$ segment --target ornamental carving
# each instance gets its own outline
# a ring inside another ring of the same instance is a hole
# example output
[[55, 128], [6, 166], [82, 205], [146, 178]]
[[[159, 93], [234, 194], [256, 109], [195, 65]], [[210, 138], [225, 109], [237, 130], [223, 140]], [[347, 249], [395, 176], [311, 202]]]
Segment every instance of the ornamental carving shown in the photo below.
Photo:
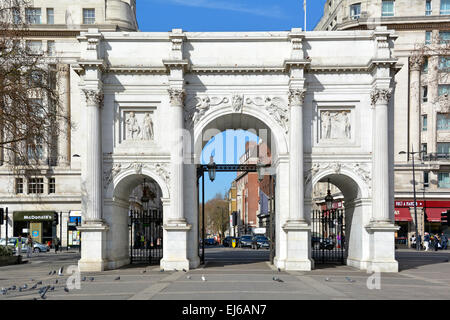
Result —
[[235, 94], [233, 94], [232, 99], [232, 107], [234, 112], [241, 112], [243, 108], [244, 103], [244, 99], [243, 95]]
[[150, 112], [137, 112], [131, 111], [125, 113], [124, 126], [124, 131], [126, 134], [126, 140], [142, 140], [147, 141], [154, 140], [154, 132], [153, 121]]
[[105, 177], [104, 182], [104, 188], [107, 189], [109, 185], [120, 172], [122, 168], [121, 164], [114, 164], [111, 169], [104, 172]]
[[450, 96], [446, 93], [440, 96], [439, 96], [436, 102], [436, 106], [435, 108], [437, 112], [444, 113], [450, 113]]
[[246, 101], [247, 104], [255, 104], [253, 105], [264, 107], [268, 113], [284, 130], [286, 134], [289, 132], [289, 112], [288, 108], [285, 103], [281, 98], [277, 97], [265, 97], [264, 99], [260, 97], [253, 98], [255, 99], [247, 98]]
[[425, 60], [423, 55], [417, 54], [415, 54], [409, 57], [409, 65], [411, 70], [414, 71], [420, 71], [423, 64]]
[[339, 111], [329, 110], [322, 110], [320, 113], [320, 138], [323, 140], [349, 140], [352, 138], [351, 111], [349, 110], [343, 110]]
[[187, 105], [185, 109], [185, 120], [186, 128], [190, 128], [194, 125], [197, 124], [210, 109], [221, 104], [229, 104], [229, 99], [225, 97], [221, 98], [217, 97], [211, 97], [207, 96], [201, 97], [197, 96], [187, 101]]
[[381, 89], [375, 88], [377, 89], [372, 90], [371, 95], [371, 102], [372, 106], [375, 106], [377, 104], [388, 104], [389, 101], [392, 93], [392, 89]]
[[168, 92], [170, 97], [170, 101], [171, 105], [176, 106], [183, 106], [184, 104], [185, 94], [185, 90], [175, 89], [168, 89]]
[[100, 90], [96, 90], [84, 89], [82, 90], [85, 96], [87, 105], [93, 106], [91, 105], [99, 106], [101, 107], [103, 103], [103, 100], [104, 96], [102, 91]]
[[362, 181], [367, 184], [368, 188], [371, 189], [371, 180], [372, 182], [371, 173], [371, 168], [370, 164], [366, 163], [352, 163], [354, 164], [347, 163], [343, 163], [336, 162], [332, 163], [313, 163], [311, 169], [305, 171], [304, 176], [305, 185], [309, 184], [318, 173], [327, 170], [331, 169], [335, 174], [341, 174], [343, 169], [354, 172], [358, 176], [360, 177]]
[[304, 102], [304, 99], [306, 94], [306, 90], [298, 89], [291, 89], [289, 92], [289, 105], [292, 106], [302, 106]]

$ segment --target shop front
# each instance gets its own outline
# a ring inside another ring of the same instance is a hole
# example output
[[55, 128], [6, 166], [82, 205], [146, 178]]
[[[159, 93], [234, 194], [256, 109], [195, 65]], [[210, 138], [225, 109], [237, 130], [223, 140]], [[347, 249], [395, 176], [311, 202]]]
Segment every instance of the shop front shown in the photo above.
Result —
[[13, 236], [16, 237], [21, 236], [26, 237], [30, 234], [35, 242], [44, 243], [51, 241], [56, 234], [56, 230], [54, 224], [53, 225], [55, 211], [14, 211], [13, 214]]
[[[418, 232], [423, 237], [424, 231], [433, 234], [442, 232], [441, 217], [441, 213], [450, 210], [450, 201], [448, 201], [429, 199], [431, 200], [422, 200], [416, 201], [416, 205], [418, 224]], [[414, 217], [414, 201], [410, 200], [395, 200], [395, 223], [401, 228], [397, 233], [396, 240], [396, 244], [407, 244], [410, 246], [409, 240], [415, 232]]]
[[81, 226], [81, 219], [82, 219], [80, 211], [71, 211], [68, 218], [67, 223], [67, 232], [66, 239], [67, 247], [68, 249], [73, 248], [80, 248], [81, 244], [80, 230], [78, 232], [77, 227]]

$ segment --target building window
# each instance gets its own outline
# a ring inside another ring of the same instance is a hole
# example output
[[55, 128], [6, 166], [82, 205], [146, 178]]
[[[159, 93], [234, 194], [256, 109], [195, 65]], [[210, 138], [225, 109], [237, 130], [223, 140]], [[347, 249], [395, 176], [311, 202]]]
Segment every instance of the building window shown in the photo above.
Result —
[[26, 41], [26, 46], [29, 53], [29, 54], [33, 54], [37, 55], [42, 54], [42, 41], [36, 40], [30, 40]]
[[27, 8], [26, 11], [26, 22], [30, 24], [41, 24], [41, 9], [39, 8]]
[[450, 143], [448, 142], [444, 142], [446, 143], [437, 143], [437, 153], [440, 154], [450, 154]]
[[44, 183], [43, 178], [30, 178], [28, 182], [28, 193], [31, 194], [42, 194], [44, 191]]
[[445, 43], [449, 43], [450, 41], [450, 31], [440, 31], [439, 34], [439, 39], [441, 44]]
[[423, 143], [421, 144], [422, 148], [422, 152], [426, 154], [427, 152], [427, 143]]
[[389, 17], [394, 16], [394, 1], [392, 0], [383, 0], [382, 3], [382, 17]]
[[47, 41], [47, 52], [48, 56], [54, 56], [55, 54], [55, 41], [49, 41], [51, 40]]
[[424, 187], [429, 187], [429, 172], [425, 171], [423, 172], [424, 176]]
[[48, 190], [49, 194], [53, 194], [56, 193], [56, 187], [55, 178], [49, 178], [48, 181]]
[[441, 96], [445, 95], [446, 94], [448, 95], [450, 91], [450, 85], [446, 84], [444, 85], [439, 85], [438, 88], [438, 95]]
[[422, 118], [422, 131], [427, 131], [427, 115], [423, 115]]
[[24, 190], [23, 192], [23, 178], [16, 178], [15, 180], [15, 184], [16, 194], [23, 194]]
[[83, 24], [95, 24], [95, 9], [83, 9]]
[[449, 15], [450, 13], [450, 0], [441, 0], [440, 10], [440, 14], [443, 15]]
[[428, 57], [425, 57], [424, 59], [423, 68], [422, 72], [424, 73], [428, 73]]
[[423, 88], [422, 86], [422, 102], [424, 103], [428, 101], [428, 86], [424, 86]]
[[437, 116], [437, 130], [440, 131], [444, 131], [450, 130], [450, 113], [438, 113]]
[[431, 38], [432, 32], [430, 31], [426, 31], [425, 36], [425, 44], [429, 45], [430, 43], [431, 45]]
[[16, 7], [15, 6], [12, 10], [13, 18], [13, 23], [16, 24], [20, 24], [22, 20], [21, 18], [20, 9]]
[[430, 0], [426, 0], [426, 6], [425, 15], [428, 16], [432, 14], [432, 1]]
[[47, 8], [47, 24], [54, 24], [54, 9], [52, 8]]
[[449, 72], [450, 70], [450, 57], [448, 56], [443, 56], [439, 57], [439, 71], [442, 72]]
[[450, 173], [448, 172], [441, 172], [439, 173], [438, 174], [438, 187], [441, 188], [450, 188]]
[[358, 19], [360, 18], [361, 8], [361, 3], [355, 3], [357, 4], [352, 4], [350, 7], [350, 15], [351, 19]]

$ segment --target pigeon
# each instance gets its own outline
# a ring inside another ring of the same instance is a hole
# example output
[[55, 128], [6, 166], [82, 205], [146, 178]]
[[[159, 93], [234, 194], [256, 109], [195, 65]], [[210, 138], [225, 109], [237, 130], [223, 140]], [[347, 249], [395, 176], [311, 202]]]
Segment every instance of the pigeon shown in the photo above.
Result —
[[32, 290], [37, 288], [37, 284], [34, 284], [31, 288]]
[[61, 267], [58, 272], [58, 276], [62, 276], [63, 274], [63, 267]]
[[53, 272], [51, 270], [48, 274], [48, 275], [52, 275]]
[[16, 286], [14, 285], [10, 288], [8, 289], [10, 290], [16, 290]]
[[277, 268], [279, 273], [280, 271], [281, 273], [281, 269], [279, 268]]
[[201, 276], [202, 281], [206, 281], [206, 279], [204, 275]]
[[278, 277], [275, 277], [274, 275], [273, 279], [274, 281], [278, 281]]
[[51, 291], [54, 291], [55, 287], [53, 286], [51, 287], [50, 288], [49, 290]]
[[176, 273], [178, 271], [175, 267], [174, 270]]
[[45, 299], [45, 295], [49, 289], [50, 287], [51, 286], [46, 286], [40, 294], [41, 298], [44, 299]]
[[351, 279], [348, 277], [346, 277], [346, 280], [350, 282], [355, 282], [355, 280]]
[[42, 281], [40, 281], [36, 283], [38, 284], [36, 285], [41, 285], [42, 283]]
[[56, 270], [53, 270], [52, 276], [53, 275], [55, 275], [56, 274]]
[[91, 282], [94, 281], [94, 277], [90, 277], [89, 279]]
[[120, 276], [119, 276], [114, 279], [115, 280], [120, 280]]
[[164, 272], [164, 269], [161, 269], [160, 272]]
[[86, 277], [84, 277], [83, 276], [82, 281], [86, 281]]
[[24, 284], [22, 287], [22, 289], [27, 289], [28, 285], [27, 287], [27, 284]]
[[191, 276], [189, 275], [185, 278], [190, 279], [191, 279]]
[[1, 291], [2, 295], [6, 295], [7, 294], [7, 290], [5, 288], [1, 288]]
[[23, 290], [20, 286], [19, 291], [19, 292], [23, 292], [21, 291]]
[[330, 279], [328, 277], [324, 280], [326, 281], [330, 281]]
[[279, 282], [285, 282], [281, 279], [276, 280]]
[[69, 292], [69, 289], [66, 287], [64, 287], [64, 291], [67, 292]]
[[187, 272], [186, 269], [183, 268], [183, 272]]
[[142, 273], [146, 273], [146, 270], [145, 269], [140, 272]]

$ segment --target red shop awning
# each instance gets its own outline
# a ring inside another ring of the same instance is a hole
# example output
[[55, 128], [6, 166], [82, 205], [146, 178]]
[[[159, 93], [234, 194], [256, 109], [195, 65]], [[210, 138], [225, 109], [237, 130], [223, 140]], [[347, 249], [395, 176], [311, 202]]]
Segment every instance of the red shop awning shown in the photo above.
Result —
[[409, 208], [395, 208], [395, 212], [394, 210], [395, 216], [395, 221], [412, 221], [412, 219]]
[[427, 221], [432, 222], [440, 222], [441, 220], [441, 214], [442, 212], [446, 212], [448, 210], [445, 208], [425, 208], [426, 215], [427, 217]]

